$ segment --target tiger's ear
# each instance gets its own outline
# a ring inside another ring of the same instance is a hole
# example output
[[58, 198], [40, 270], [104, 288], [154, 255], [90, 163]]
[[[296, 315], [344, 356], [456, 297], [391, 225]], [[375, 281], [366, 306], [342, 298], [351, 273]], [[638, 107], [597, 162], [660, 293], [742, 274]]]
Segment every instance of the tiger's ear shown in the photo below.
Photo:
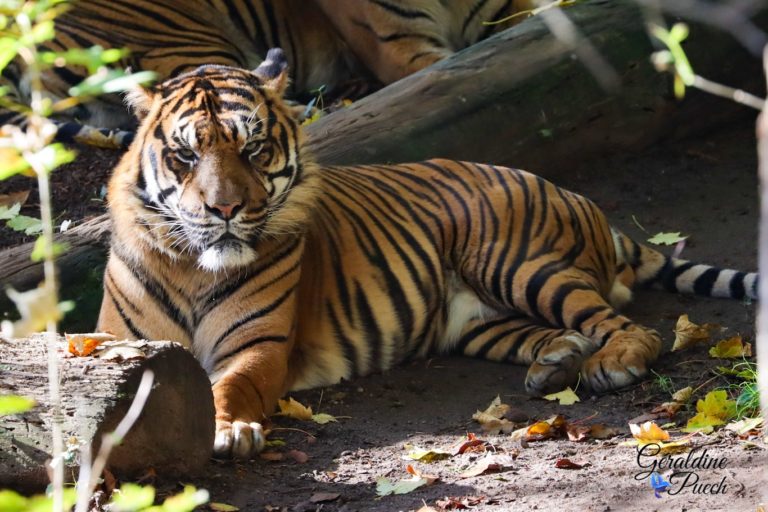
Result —
[[151, 88], [147, 88], [140, 85], [137, 85], [127, 91], [124, 97], [124, 101], [137, 118], [141, 121], [149, 111], [157, 91]]
[[288, 72], [287, 74], [288, 64], [284, 53], [281, 48], [271, 48], [268, 52], [265, 60], [253, 71], [262, 81], [265, 87], [274, 91], [282, 97], [288, 85]]

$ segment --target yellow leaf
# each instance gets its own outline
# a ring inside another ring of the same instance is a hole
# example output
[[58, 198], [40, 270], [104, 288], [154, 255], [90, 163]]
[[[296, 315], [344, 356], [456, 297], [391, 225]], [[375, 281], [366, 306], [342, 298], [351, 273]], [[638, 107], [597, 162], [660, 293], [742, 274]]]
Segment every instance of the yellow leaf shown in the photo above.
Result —
[[311, 117], [305, 119], [301, 124], [302, 126], [306, 126], [315, 122], [323, 116], [323, 112], [322, 111], [318, 109], [313, 113]]
[[546, 394], [543, 398], [547, 400], [558, 400], [560, 405], [571, 405], [575, 403], [580, 401], [579, 397], [575, 393], [570, 386], [564, 390], [560, 392], [547, 395]]
[[212, 502], [207, 505], [212, 511], [219, 512], [236, 512], [240, 510], [238, 507], [224, 503]]
[[714, 358], [735, 358], [752, 357], [751, 343], [744, 343], [740, 335], [737, 335], [730, 338], [719, 341], [715, 346], [710, 348], [709, 355]]
[[702, 431], [707, 432], [711, 432], [715, 426], [725, 424], [727, 420], [733, 417], [736, 413], [736, 402], [732, 400], [728, 400], [726, 391], [722, 390], [715, 390], [708, 393], [703, 400], [697, 400], [697, 414], [689, 420], [686, 426], [683, 430], [687, 432]]
[[662, 429], [653, 421], [648, 421], [639, 425], [632, 423], [629, 424], [630, 430], [633, 436], [641, 446], [646, 444], [657, 443], [660, 441], [668, 441], [670, 437], [669, 433]]
[[435, 449], [427, 450], [416, 448], [408, 453], [405, 457], [409, 459], [416, 460], [424, 462], [432, 462], [449, 458], [451, 457], [451, 454], [445, 451], [439, 449]]
[[671, 351], [682, 350], [700, 342], [708, 341], [710, 337], [710, 331], [718, 326], [717, 325], [708, 323], [702, 325], [698, 325], [690, 321], [687, 314], [684, 314], [679, 317], [674, 331], [675, 335], [675, 340]]
[[280, 411], [276, 414], [287, 416], [292, 418], [306, 421], [312, 419], [312, 409], [289, 397], [288, 400], [279, 399], [278, 404]]

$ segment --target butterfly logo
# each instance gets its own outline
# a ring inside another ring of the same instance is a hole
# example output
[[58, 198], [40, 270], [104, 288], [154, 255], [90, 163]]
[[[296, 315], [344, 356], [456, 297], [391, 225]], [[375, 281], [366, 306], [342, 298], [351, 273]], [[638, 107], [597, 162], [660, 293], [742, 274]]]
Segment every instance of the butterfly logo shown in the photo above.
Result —
[[672, 485], [667, 481], [666, 481], [662, 475], [657, 472], [653, 472], [650, 477], [650, 484], [654, 490], [655, 498], [661, 498], [660, 492], [663, 492], [668, 489]]

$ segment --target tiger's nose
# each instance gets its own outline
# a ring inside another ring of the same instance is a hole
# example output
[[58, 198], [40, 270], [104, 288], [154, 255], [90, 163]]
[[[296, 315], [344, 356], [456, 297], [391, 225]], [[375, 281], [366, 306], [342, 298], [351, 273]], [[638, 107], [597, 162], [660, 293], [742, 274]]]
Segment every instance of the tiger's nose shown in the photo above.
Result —
[[218, 203], [211, 205], [206, 204], [205, 206], [207, 211], [224, 220], [228, 220], [233, 218], [238, 213], [244, 204], [241, 202], [222, 203]]

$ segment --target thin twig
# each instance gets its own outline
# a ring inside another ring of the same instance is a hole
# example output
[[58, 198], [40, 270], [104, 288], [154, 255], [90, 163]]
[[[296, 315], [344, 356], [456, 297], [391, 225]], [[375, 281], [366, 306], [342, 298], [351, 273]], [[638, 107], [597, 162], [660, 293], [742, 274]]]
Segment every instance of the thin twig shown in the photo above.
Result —
[[722, 97], [757, 110], [761, 112], [765, 104], [765, 100], [740, 89], [734, 88], [711, 81], [696, 74], [692, 86], [710, 94]]
[[[620, 87], [620, 80], [618, 75], [611, 65], [605, 59], [588, 38], [583, 35], [559, 6], [540, 11], [538, 15], [549, 29], [553, 36], [575, 53], [580, 60], [591, 73], [603, 89], [609, 92], [614, 92]], [[542, 1], [536, 3], [542, 6]]]
[[110, 454], [113, 447], [121, 443], [124, 438], [138, 419], [142, 412], [151, 391], [154, 380], [154, 373], [150, 370], [145, 370], [133, 400], [126, 414], [113, 432], [104, 435], [95, 461], [90, 465], [90, 446], [86, 445], [81, 455], [81, 461], [80, 472], [77, 485], [77, 502], [75, 512], [87, 512], [90, 498], [105, 467]]

